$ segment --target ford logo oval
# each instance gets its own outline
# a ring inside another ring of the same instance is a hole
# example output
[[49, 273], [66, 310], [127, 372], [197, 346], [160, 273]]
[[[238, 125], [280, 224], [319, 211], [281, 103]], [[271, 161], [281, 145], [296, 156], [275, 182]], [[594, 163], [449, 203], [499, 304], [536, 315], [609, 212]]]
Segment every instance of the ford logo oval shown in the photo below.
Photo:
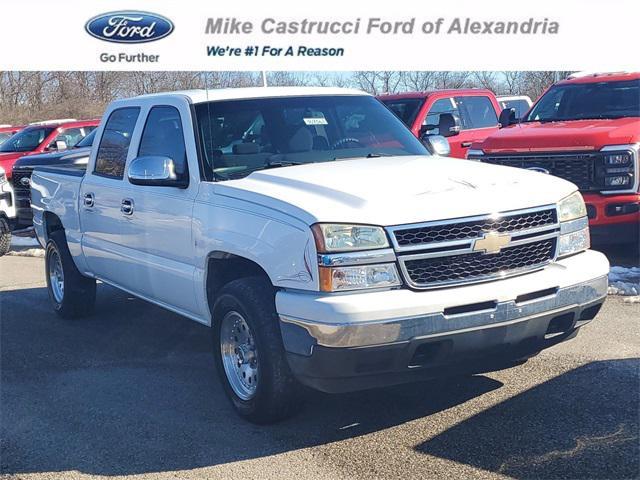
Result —
[[30, 185], [30, 178], [28, 177], [24, 177], [20, 179], [20, 184], [25, 187], [29, 187]]
[[541, 167], [529, 167], [526, 169], [530, 170], [545, 174], [550, 174], [549, 170], [546, 169]]
[[171, 34], [174, 29], [173, 23], [168, 19], [157, 14], [139, 11], [116, 11], [102, 14], [92, 18], [86, 23], [85, 28], [90, 35], [100, 40], [117, 43], [143, 43], [155, 41], [163, 38]]

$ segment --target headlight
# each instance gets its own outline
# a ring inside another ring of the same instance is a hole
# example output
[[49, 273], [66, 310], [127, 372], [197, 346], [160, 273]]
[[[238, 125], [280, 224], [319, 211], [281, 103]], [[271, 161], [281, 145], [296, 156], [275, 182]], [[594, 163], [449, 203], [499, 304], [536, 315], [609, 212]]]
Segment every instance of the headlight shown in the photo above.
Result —
[[320, 267], [320, 290], [327, 292], [391, 287], [400, 285], [399, 275], [395, 264], [380, 264], [376, 265], [370, 265], [339, 267]]
[[558, 243], [558, 252], [557, 257], [560, 258], [586, 250], [590, 247], [590, 238], [586, 207], [580, 192], [576, 192], [560, 201], [558, 205], [558, 215], [560, 223], [560, 235]]
[[560, 201], [558, 205], [558, 211], [559, 221], [563, 222], [576, 219], [587, 215], [586, 207], [582, 195], [578, 192], [574, 192], [573, 194]]
[[639, 148], [637, 144], [629, 145], [614, 145], [606, 146], [601, 149], [599, 163], [596, 164], [595, 177], [595, 183], [603, 190], [613, 193], [619, 191], [626, 191], [633, 190], [637, 184], [638, 166], [638, 150]]
[[315, 224], [312, 227], [318, 253], [325, 253], [368, 250], [383, 248], [387, 248], [389, 245], [386, 234], [383, 228], [375, 226], [340, 224]]

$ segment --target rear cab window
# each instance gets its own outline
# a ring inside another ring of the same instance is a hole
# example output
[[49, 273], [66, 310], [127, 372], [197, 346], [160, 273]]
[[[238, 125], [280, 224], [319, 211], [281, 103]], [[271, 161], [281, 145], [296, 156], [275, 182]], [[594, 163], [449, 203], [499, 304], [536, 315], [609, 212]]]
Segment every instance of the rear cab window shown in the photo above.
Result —
[[94, 170], [94, 174], [101, 176], [117, 179], [123, 178], [128, 151], [132, 136], [140, 111], [140, 107], [124, 107], [113, 111], [106, 122], [96, 157], [96, 162]]
[[463, 96], [454, 98], [461, 115], [461, 127], [463, 130], [468, 129], [474, 129], [494, 127], [498, 126], [498, 118], [493, 104], [490, 98], [486, 96]]

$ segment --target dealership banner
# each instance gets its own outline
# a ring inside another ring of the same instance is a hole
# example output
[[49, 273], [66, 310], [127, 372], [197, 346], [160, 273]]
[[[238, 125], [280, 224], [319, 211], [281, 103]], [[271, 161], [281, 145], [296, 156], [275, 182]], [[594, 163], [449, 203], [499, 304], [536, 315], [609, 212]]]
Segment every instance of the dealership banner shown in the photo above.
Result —
[[638, 36], [637, 0], [536, 0], [515, 2], [503, 0], [460, 0], [453, 2], [378, 1], [354, 2], [327, 0], [321, 2], [245, 1], [91, 0], [24, 0], [4, 3], [3, 12], [1, 70], [372, 70], [590, 70], [638, 69], [640, 61], [636, 51]]

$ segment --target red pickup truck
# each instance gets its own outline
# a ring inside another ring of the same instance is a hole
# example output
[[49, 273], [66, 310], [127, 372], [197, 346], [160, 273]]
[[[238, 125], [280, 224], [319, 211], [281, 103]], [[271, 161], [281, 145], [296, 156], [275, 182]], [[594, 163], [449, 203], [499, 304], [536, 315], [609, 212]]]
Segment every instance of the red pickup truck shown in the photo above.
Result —
[[20, 158], [27, 155], [63, 150], [74, 146], [99, 125], [99, 120], [84, 120], [86, 121], [56, 122], [27, 126], [0, 145], [0, 165], [5, 171], [8, 178], [10, 178], [13, 164]]
[[473, 143], [484, 139], [498, 130], [498, 118], [501, 108], [493, 92], [483, 89], [450, 89], [419, 92], [411, 92], [399, 94], [387, 94], [377, 97], [406, 124], [417, 137], [421, 138], [426, 135], [438, 134], [447, 138], [451, 149], [450, 157], [465, 158], [466, 151]]
[[549, 88], [520, 121], [515, 120], [514, 115], [506, 109], [500, 115], [501, 129], [482, 141], [474, 143], [468, 153], [467, 158], [490, 163], [531, 169], [561, 177], [577, 184], [587, 204], [593, 242], [598, 244], [637, 242], [639, 238], [640, 212], [639, 167], [640, 125], [640, 73], [579, 74], [559, 82]]

